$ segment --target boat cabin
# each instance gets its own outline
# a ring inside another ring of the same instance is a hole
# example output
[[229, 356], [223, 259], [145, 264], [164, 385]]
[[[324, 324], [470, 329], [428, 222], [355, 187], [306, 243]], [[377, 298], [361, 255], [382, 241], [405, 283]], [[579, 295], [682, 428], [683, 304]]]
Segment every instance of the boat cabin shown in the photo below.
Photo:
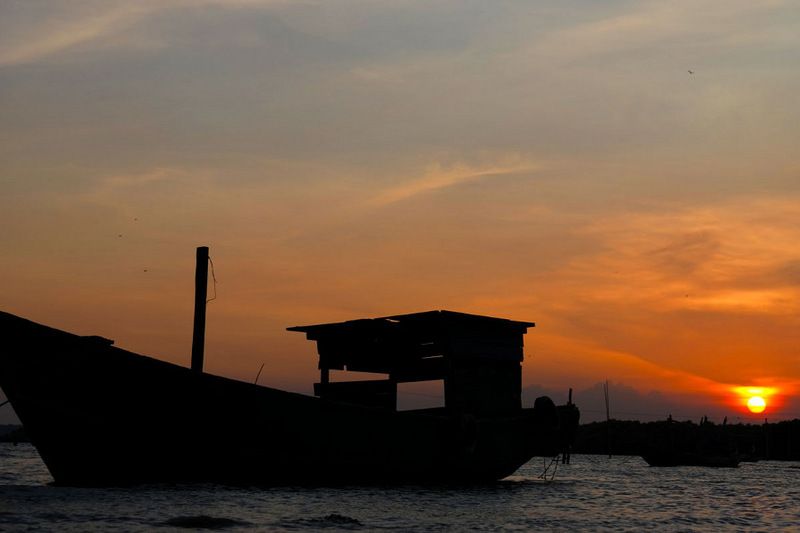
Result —
[[[314, 394], [320, 398], [392, 410], [397, 409], [397, 383], [444, 380], [444, 408], [464, 413], [489, 414], [521, 409], [521, 365], [523, 358], [523, 336], [533, 323], [442, 310], [326, 324], [291, 327], [287, 330], [304, 332], [309, 340], [316, 341], [319, 357], [320, 381], [314, 385]], [[388, 378], [364, 381], [330, 381], [331, 369], [384, 374]]]

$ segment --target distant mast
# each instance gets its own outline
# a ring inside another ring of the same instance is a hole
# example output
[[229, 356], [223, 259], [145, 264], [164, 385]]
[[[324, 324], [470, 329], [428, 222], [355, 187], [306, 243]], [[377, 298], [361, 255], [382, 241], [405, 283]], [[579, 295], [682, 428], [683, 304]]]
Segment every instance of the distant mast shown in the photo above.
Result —
[[191, 361], [191, 370], [202, 373], [204, 361], [204, 347], [208, 275], [209, 249], [207, 246], [197, 247], [196, 254], [195, 299], [193, 335]]

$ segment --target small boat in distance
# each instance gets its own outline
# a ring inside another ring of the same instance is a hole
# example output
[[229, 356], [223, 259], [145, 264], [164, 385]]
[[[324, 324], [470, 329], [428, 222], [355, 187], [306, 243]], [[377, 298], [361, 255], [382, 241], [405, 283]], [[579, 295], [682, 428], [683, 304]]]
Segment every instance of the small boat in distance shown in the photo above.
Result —
[[641, 456], [650, 466], [659, 467], [692, 466], [734, 468], [738, 466], [743, 457], [738, 453], [725, 424], [717, 425], [709, 422], [705, 416], [697, 426], [691, 422], [675, 422], [670, 416], [666, 421], [653, 423], [650, 433], [650, 441], [642, 451]]
[[[533, 408], [521, 407], [521, 367], [524, 335], [532, 323], [448, 311], [444, 310], [290, 328], [318, 343], [320, 378], [313, 397], [203, 373], [202, 350], [194, 346], [191, 369], [120, 349], [103, 337], [74, 335], [0, 311], [0, 384], [56, 482], [61, 485], [108, 486], [166, 482], [171, 483], [211, 482], [241, 484], [466, 483], [494, 481], [510, 475], [535, 455], [552, 457], [568, 450], [578, 425], [579, 411], [571, 402], [558, 407], [547, 397], [538, 398]], [[442, 379], [445, 396], [443, 408], [397, 411], [397, 383]], [[346, 382], [330, 381], [330, 369], [382, 373], [383, 379]], [[198, 248], [198, 285], [204, 311], [205, 299], [200, 252]], [[195, 341], [202, 338], [196, 314]]]
[[660, 452], [649, 452], [642, 455], [642, 458], [647, 462], [649, 466], [656, 467], [695, 466], [733, 468], [738, 467], [740, 460], [736, 454], [717, 454], [686, 452], [670, 452], [662, 451]]

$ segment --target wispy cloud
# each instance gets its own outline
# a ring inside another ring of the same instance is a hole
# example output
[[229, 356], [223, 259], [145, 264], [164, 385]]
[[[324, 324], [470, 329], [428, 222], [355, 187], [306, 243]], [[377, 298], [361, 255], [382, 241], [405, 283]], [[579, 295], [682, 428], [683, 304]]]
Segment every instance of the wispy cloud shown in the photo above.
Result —
[[[791, 7], [789, 3], [779, 0], [755, 3], [745, 0], [719, 1], [714, 0], [701, 2], [679, 0], [675, 2], [644, 2], [636, 4], [632, 10], [621, 12], [610, 12], [596, 19], [554, 30], [535, 42], [534, 50], [564, 60], [621, 52], [628, 53], [640, 48], [657, 46], [662, 43], [674, 44], [681, 41], [708, 46], [718, 45], [727, 47], [761, 41], [781, 24], [778, 19], [771, 21], [769, 30], [762, 26], [754, 28], [752, 22], [753, 18], [770, 13], [778, 13], [783, 9]], [[786, 40], [785, 33], [781, 32], [781, 39]]]
[[154, 4], [126, 3], [98, 13], [93, 13], [71, 19], [39, 22], [24, 35], [5, 44], [0, 52], [0, 67], [34, 62], [78, 45], [98, 40], [122, 30], [156, 9]]
[[[798, 274], [800, 231], [794, 221], [800, 217], [800, 199], [795, 196], [743, 197], [692, 207], [661, 207], [646, 211], [596, 216], [574, 231], [575, 235], [595, 241], [582, 252], [547, 270], [510, 278], [490, 295], [474, 300], [474, 307], [501, 316], [516, 316], [537, 321], [534, 350], [545, 359], [572, 361], [568, 372], [585, 378], [610, 375], [615, 379], [665, 390], [710, 391], [722, 398], [729, 398], [732, 385], [760, 384], [779, 387], [783, 392], [798, 390], [796, 356], [796, 318], [800, 305], [800, 286]], [[545, 368], [554, 383], [570, 378], [561, 369]]]
[[371, 205], [382, 206], [409, 199], [416, 196], [466, 183], [526, 172], [533, 172], [540, 168], [536, 165], [531, 163], [519, 162], [518, 163], [500, 164], [485, 166], [473, 166], [461, 164], [449, 167], [438, 164], [430, 166], [420, 177], [394, 187], [388, 188], [371, 199]]
[[[760, 199], [744, 198], [718, 205], [670, 212], [645, 213], [608, 218], [594, 222], [588, 231], [605, 241], [606, 251], [594, 258], [591, 269], [579, 269], [592, 279], [597, 297], [626, 300], [647, 300], [652, 308], [689, 309], [713, 311], [744, 311], [781, 314], [797, 311], [796, 273], [792, 267], [800, 258], [795, 244], [800, 238], [800, 231], [790, 222], [800, 216], [797, 199], [764, 198]], [[622, 276], [625, 280], [624, 284], [617, 283]]]
[[[66, 13], [57, 11], [60, 5], [55, 3], [39, 15], [11, 13], [9, 9], [0, 8], [5, 19], [0, 25], [0, 33], [4, 34], [0, 39], [0, 66], [7, 66], [34, 63], [79, 46], [106, 46], [110, 40], [149, 17], [171, 9], [185, 9], [202, 8], [215, 5], [231, 9], [247, 7], [252, 8], [286, 3], [286, 0], [144, 0], [136, 2], [111, 2], [68, 4]], [[22, 11], [29, 7], [32, 11], [36, 6], [23, 5]]]
[[116, 201], [144, 188], [152, 188], [160, 184], [175, 182], [186, 182], [191, 180], [192, 176], [182, 168], [172, 168], [158, 167], [144, 172], [133, 174], [121, 174], [109, 176], [99, 180], [91, 189], [81, 195], [82, 199], [99, 202], [100, 203], [112, 200]]

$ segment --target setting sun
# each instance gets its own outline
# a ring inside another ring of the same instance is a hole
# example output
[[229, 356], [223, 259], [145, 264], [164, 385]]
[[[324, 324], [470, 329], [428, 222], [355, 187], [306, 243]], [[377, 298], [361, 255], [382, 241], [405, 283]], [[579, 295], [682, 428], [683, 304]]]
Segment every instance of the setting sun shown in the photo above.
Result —
[[760, 413], [764, 411], [766, 407], [766, 402], [762, 397], [758, 396], [751, 396], [747, 401], [747, 406], [749, 410], [753, 413]]
[[734, 400], [735, 404], [745, 409], [750, 413], [757, 414], [764, 413], [769, 405], [771, 406], [771, 411], [774, 411], [777, 400], [780, 405], [776, 395], [780, 392], [776, 387], [750, 386], [741, 386], [739, 387], [733, 387], [731, 390], [738, 398]]

